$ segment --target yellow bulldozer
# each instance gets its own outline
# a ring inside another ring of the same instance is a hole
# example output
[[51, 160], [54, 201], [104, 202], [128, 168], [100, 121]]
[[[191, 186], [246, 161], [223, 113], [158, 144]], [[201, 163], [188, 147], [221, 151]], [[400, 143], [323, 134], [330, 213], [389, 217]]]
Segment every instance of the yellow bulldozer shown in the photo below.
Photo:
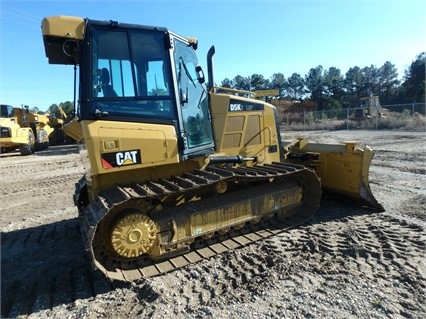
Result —
[[359, 107], [354, 109], [354, 111], [353, 115], [351, 119], [356, 120], [354, 121], [359, 121], [372, 118], [375, 119], [380, 118], [382, 115], [382, 109], [380, 103], [379, 96], [375, 96], [371, 96], [363, 97], [359, 98]]
[[49, 124], [49, 119], [44, 115], [30, 112], [28, 106], [22, 106], [20, 109], [6, 104], [1, 104], [0, 124], [1, 134], [0, 141], [1, 151], [4, 152], [14, 151], [18, 148], [21, 155], [28, 155], [32, 154], [37, 150], [43, 150], [49, 148], [49, 136], [54, 130]]
[[255, 99], [247, 92], [215, 87], [213, 72], [214, 45], [207, 54], [207, 79], [196, 58], [197, 39], [184, 37], [165, 28], [64, 16], [53, 16], [42, 19], [42, 33], [46, 55], [50, 64], [75, 65], [79, 67], [79, 103], [77, 113], [82, 138], [79, 147], [87, 171], [76, 185], [74, 200], [78, 209], [85, 246], [95, 267], [112, 280], [131, 281], [164, 273], [233, 248], [248, 244], [265, 236], [305, 223], [317, 212], [323, 191], [333, 192], [359, 203], [381, 211], [383, 207], [375, 199], [370, 189], [368, 174], [373, 152], [369, 147], [362, 149], [353, 143], [331, 145], [308, 143], [306, 139], [300, 139], [284, 144], [281, 139], [276, 109], [273, 105]]

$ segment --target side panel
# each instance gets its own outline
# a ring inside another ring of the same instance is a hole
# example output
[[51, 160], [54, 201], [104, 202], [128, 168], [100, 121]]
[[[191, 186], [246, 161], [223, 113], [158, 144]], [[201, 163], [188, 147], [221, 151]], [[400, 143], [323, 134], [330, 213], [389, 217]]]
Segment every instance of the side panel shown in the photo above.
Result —
[[148, 167], [159, 165], [164, 165], [179, 162], [178, 154], [176, 133], [174, 127], [170, 125], [164, 125], [139, 123], [102, 121], [81, 121], [82, 130], [88, 149], [92, 150], [90, 160], [91, 168], [94, 175], [113, 173], [119, 171], [133, 170]]
[[[26, 127], [21, 127], [20, 122], [20, 114], [19, 116], [9, 117], [0, 117], [0, 129], [1, 133], [0, 142], [0, 146], [3, 148], [7, 148], [16, 147], [20, 145], [24, 145], [29, 143], [29, 134], [32, 128]], [[22, 112], [21, 109], [16, 108], [15, 114], [16, 113]]]
[[0, 138], [0, 145], [3, 147], [7, 148], [12, 147], [16, 147], [20, 145], [24, 145], [29, 143], [29, 135], [32, 130], [30, 129], [32, 128], [20, 128], [12, 130], [12, 136], [10, 137], [4, 137]]
[[256, 157], [258, 163], [266, 162], [279, 161], [280, 157], [278, 141], [278, 136], [275, 123], [274, 108], [272, 105], [262, 102], [235, 96], [222, 94], [210, 94], [211, 106], [214, 131], [217, 152], [230, 156], [239, 155], [245, 157]]

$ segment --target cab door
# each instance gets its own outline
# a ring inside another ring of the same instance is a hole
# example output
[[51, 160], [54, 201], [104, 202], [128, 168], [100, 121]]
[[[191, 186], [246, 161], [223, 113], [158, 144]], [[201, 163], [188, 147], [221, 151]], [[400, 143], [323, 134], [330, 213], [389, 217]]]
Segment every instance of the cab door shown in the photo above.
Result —
[[177, 37], [173, 37], [174, 59], [174, 66], [177, 85], [177, 101], [178, 115], [180, 123], [180, 134], [183, 141], [184, 148], [183, 153], [183, 157], [195, 156], [199, 154], [211, 154], [214, 150], [214, 143], [208, 97], [207, 91], [205, 86], [199, 78], [196, 68], [198, 64], [197, 58], [194, 50], [185, 39], [181, 39]]

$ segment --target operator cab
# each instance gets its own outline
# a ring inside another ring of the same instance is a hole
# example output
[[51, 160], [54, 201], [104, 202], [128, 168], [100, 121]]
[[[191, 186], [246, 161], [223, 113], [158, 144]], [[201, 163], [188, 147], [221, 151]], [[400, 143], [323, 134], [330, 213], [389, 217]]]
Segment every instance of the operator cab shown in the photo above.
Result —
[[14, 114], [13, 107], [9, 105], [0, 104], [0, 117], [3, 118], [10, 118], [14, 116]]
[[[173, 125], [176, 131], [181, 159], [185, 158], [213, 153], [214, 145], [207, 89], [204, 83], [204, 77], [195, 53], [198, 41], [179, 36], [163, 28], [120, 23], [112, 21], [100, 21], [60, 16], [44, 19], [43, 27], [46, 54], [49, 58], [49, 63], [80, 65], [79, 102], [77, 113], [80, 120], [93, 120], [134, 122]], [[52, 37], [56, 32], [61, 37]], [[64, 33], [70, 38], [64, 38]]]

